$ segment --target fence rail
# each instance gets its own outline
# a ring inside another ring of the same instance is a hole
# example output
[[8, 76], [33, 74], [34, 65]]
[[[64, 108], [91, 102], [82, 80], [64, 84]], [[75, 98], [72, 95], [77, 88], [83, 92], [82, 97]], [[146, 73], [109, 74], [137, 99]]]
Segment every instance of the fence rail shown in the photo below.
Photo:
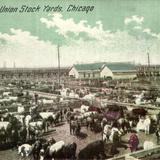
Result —
[[160, 146], [159, 145], [151, 149], [146, 150], [142, 150], [132, 153], [123, 155], [116, 157], [114, 157], [107, 160], [140, 160], [140, 159], [145, 157], [146, 158], [148, 156], [150, 156], [157, 153], [160, 153]]

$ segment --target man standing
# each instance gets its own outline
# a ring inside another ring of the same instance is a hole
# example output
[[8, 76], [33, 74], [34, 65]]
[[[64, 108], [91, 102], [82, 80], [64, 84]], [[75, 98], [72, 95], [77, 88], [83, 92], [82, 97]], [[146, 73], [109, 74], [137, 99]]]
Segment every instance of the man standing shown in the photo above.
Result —
[[139, 140], [137, 135], [135, 131], [132, 131], [129, 141], [129, 145], [131, 152], [137, 151], [139, 143]]
[[157, 145], [159, 145], [160, 135], [160, 127], [158, 127], [156, 131], [157, 143]]
[[146, 119], [144, 120], [145, 130], [145, 134], [149, 134], [150, 132], [150, 127], [151, 121], [149, 117], [150, 116], [146, 116]]

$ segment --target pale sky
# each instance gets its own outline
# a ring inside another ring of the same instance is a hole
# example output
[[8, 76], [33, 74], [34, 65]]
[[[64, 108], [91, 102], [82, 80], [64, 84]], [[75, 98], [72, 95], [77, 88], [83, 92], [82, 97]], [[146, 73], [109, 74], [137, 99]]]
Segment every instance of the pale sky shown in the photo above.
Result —
[[[2, 67], [4, 62], [6, 63], [7, 67], [13, 67], [13, 63], [15, 62], [17, 67], [48, 67], [57, 66], [57, 44], [60, 45], [61, 66], [71, 66], [76, 63], [83, 63], [103, 61], [110, 62], [123, 61], [129, 61], [143, 64], [147, 63], [147, 52], [149, 52], [151, 64], [160, 64], [160, 1], [156, 0], [111, 0], [64, 0], [48, 0], [44, 1], [38, 0], [34, 2], [31, 0], [24, 1], [24, 0], [1, 0], [0, 6], [6, 5], [13, 6], [21, 6], [22, 4], [26, 4], [32, 6], [40, 5], [42, 8], [45, 4], [53, 6], [62, 5], [63, 9], [63, 12], [57, 13], [52, 12], [48, 13], [40, 11], [39, 13], [0, 13], [0, 67]], [[85, 13], [82, 12], [70, 13], [65, 10], [70, 4], [81, 5], [89, 5], [94, 6], [93, 12]]]

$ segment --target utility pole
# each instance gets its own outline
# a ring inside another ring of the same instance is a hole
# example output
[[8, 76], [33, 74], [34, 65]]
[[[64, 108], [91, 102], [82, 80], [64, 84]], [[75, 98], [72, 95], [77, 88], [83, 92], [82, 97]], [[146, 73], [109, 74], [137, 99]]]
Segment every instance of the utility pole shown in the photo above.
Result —
[[148, 60], [148, 68], [150, 68], [150, 57], [149, 52], [147, 52]]
[[150, 57], [149, 52], [147, 52], [148, 62], [148, 68], [149, 80], [151, 80], [150, 65]]
[[59, 45], [57, 46], [58, 56], [58, 86], [60, 89], [60, 56], [59, 49]]

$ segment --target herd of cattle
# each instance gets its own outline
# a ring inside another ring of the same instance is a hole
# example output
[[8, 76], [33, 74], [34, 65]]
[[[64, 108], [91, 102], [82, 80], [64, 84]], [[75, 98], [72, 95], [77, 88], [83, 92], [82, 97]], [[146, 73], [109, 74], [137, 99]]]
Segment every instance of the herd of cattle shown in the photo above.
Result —
[[[94, 105], [93, 100], [98, 96], [97, 93], [92, 93], [85, 89], [77, 89], [76, 91], [68, 89], [64, 89], [60, 91], [61, 97], [58, 102], [64, 101], [66, 97], [71, 99], [74, 98], [86, 100], [81, 104], [81, 107], [74, 106], [74, 107], [67, 106], [63, 108], [56, 110], [40, 110], [39, 108], [43, 103], [43, 108], [45, 104], [53, 106], [55, 100], [51, 99], [40, 98], [36, 96], [31, 98], [32, 100], [29, 104], [30, 106], [28, 111], [26, 113], [25, 107], [20, 104], [18, 106], [19, 98], [21, 96], [13, 96], [11, 92], [3, 92], [1, 96], [0, 103], [6, 102], [6, 100], [17, 104], [17, 112], [10, 112], [6, 109], [4, 110], [0, 110], [0, 146], [10, 145], [10, 147], [18, 146], [18, 153], [22, 156], [28, 156], [32, 155], [35, 160], [44, 159], [75, 159], [76, 155], [77, 144], [73, 142], [69, 144], [65, 144], [62, 136], [62, 140], [57, 142], [53, 139], [50, 141], [41, 137], [51, 129], [61, 122], [67, 121], [70, 131], [70, 133], [79, 136], [81, 132], [81, 127], [85, 126], [95, 132], [102, 132], [102, 139], [87, 145], [78, 154], [78, 159], [92, 159], [93, 157], [100, 158], [106, 158], [105, 149], [109, 141], [112, 145], [111, 150], [112, 154], [114, 154], [115, 143], [115, 139], [120, 142], [122, 136], [134, 129], [138, 132], [144, 130], [147, 135], [151, 132], [151, 126], [153, 131], [159, 123], [160, 118], [160, 114], [155, 115], [151, 115], [143, 108], [129, 108], [116, 105], [108, 106], [104, 106], [98, 107]], [[137, 95], [133, 95], [134, 101], [137, 105], [142, 104], [146, 104], [145, 97], [145, 92], [141, 92], [141, 93]], [[109, 96], [109, 100], [114, 94], [111, 90], [101, 90], [105, 96]], [[158, 96], [155, 101], [158, 103]]]

